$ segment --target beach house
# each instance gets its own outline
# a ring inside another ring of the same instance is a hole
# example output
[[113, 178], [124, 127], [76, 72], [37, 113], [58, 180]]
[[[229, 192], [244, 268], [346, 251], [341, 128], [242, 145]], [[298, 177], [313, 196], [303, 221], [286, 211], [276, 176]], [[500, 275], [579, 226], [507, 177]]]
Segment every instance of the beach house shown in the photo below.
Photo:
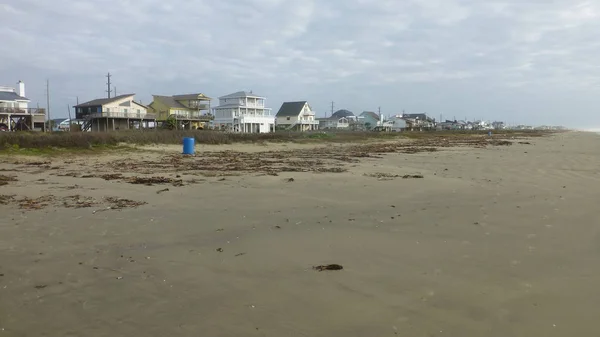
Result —
[[155, 125], [156, 119], [154, 113], [148, 113], [146, 106], [134, 100], [135, 94], [126, 94], [110, 98], [105, 98], [97, 99], [82, 103], [75, 106], [75, 114], [77, 120], [83, 120], [82, 130], [87, 131], [98, 131], [121, 130], [147, 128], [151, 125]]
[[267, 108], [265, 104], [266, 98], [262, 96], [254, 94], [253, 92], [240, 91], [231, 94], [219, 97], [219, 106], [212, 108], [214, 118], [213, 125], [216, 129], [227, 131], [245, 133], [266, 133], [275, 131], [275, 118], [272, 114], [270, 108]]
[[25, 95], [25, 85], [23, 81], [17, 82], [17, 88], [8, 86], [0, 86], [0, 131], [27, 130], [44, 130], [46, 116], [45, 109], [33, 108], [29, 108], [30, 101]]
[[359, 119], [350, 111], [345, 109], [341, 109], [333, 113], [330, 117], [322, 118], [318, 118], [319, 124], [319, 129], [350, 129], [356, 124]]
[[317, 130], [320, 122], [315, 119], [315, 113], [307, 101], [298, 101], [296, 102], [284, 102], [276, 115], [276, 127], [282, 129], [289, 130], [306, 131]]
[[156, 119], [158, 124], [164, 127], [179, 129], [203, 129], [206, 123], [212, 120], [211, 107], [211, 98], [201, 93], [195, 93], [193, 94], [188, 94], [168, 96], [160, 95], [153, 95], [153, 100], [148, 106], [148, 111], [156, 115]]

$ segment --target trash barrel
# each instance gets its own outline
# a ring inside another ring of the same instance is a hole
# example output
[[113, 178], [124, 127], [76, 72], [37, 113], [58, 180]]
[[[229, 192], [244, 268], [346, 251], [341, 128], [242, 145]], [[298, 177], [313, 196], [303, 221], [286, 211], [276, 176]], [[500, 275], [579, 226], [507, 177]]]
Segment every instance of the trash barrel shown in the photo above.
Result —
[[187, 138], [183, 138], [183, 154], [186, 155], [193, 155], [195, 152], [194, 148], [195, 146], [195, 138], [191, 137], [185, 137]]

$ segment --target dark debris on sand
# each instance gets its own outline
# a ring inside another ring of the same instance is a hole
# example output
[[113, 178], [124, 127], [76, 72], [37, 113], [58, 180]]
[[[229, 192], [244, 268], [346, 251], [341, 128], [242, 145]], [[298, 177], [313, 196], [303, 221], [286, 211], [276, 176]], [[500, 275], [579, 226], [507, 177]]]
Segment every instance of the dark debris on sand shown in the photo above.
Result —
[[319, 271], [319, 272], [324, 271], [338, 271], [343, 269], [343, 266], [338, 264], [329, 264], [327, 265], [322, 265], [314, 266], [313, 269]]

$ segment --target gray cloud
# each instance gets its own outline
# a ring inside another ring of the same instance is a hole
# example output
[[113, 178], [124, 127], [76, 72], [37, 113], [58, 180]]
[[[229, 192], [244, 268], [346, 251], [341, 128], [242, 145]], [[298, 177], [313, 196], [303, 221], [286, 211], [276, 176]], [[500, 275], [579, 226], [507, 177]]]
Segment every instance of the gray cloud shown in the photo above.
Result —
[[66, 115], [66, 105], [73, 105], [76, 96], [83, 100], [101, 97], [106, 89], [104, 75], [110, 70], [118, 92], [134, 92], [146, 103], [153, 94], [170, 94], [199, 91], [215, 97], [243, 89], [251, 89], [267, 96], [269, 104], [275, 109], [285, 100], [308, 100], [322, 113], [329, 109], [329, 101], [336, 101], [336, 107], [359, 111], [381, 107], [383, 112], [424, 111], [436, 116], [499, 119], [510, 122], [563, 124], [573, 126], [600, 125], [595, 109], [599, 105], [600, 64], [596, 56], [600, 50], [600, 4], [595, 1], [562, 1], [390, 0], [369, 1], [365, 0], [240, 0], [218, 1], [98, 0], [80, 1], [4, 0], [0, 5], [3, 24], [0, 30], [0, 69], [2, 86], [26, 80], [29, 98], [45, 107], [45, 78], [51, 81], [51, 109], [55, 115]]

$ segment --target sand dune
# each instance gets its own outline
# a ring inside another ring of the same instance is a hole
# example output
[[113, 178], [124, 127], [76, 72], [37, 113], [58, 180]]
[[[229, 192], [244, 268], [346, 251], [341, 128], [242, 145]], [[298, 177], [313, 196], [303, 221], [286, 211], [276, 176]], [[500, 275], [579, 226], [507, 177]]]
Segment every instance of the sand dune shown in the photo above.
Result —
[[[199, 175], [190, 170], [160, 174], [182, 181], [184, 186], [131, 184], [118, 180], [62, 176], [58, 173], [77, 172], [132, 173], [108, 164], [123, 159], [155, 161], [162, 155], [181, 150], [166, 148], [119, 157], [54, 159], [42, 168], [5, 158], [0, 174], [11, 175], [17, 169], [16, 180], [0, 187], [0, 195], [15, 195], [0, 205], [0, 336], [484, 336], [488, 337], [600, 335], [596, 289], [600, 281], [600, 215], [597, 204], [600, 187], [599, 135], [582, 133], [563, 133], [511, 145], [481, 148], [452, 147], [433, 152], [383, 154], [345, 162], [322, 159], [324, 167], [344, 167], [343, 173], [283, 172], [271, 175], [230, 172], [224, 176]], [[107, 196], [147, 203], [117, 210]], [[330, 263], [342, 264], [344, 270], [317, 272], [311, 266]], [[280, 145], [275, 148], [261, 147], [261, 151], [285, 151]], [[52, 200], [36, 201], [36, 197], [54, 195]], [[402, 175], [420, 175], [424, 178], [402, 179]], [[258, 161], [267, 159], [267, 154], [259, 154]], [[82, 208], [82, 200], [93, 204]], [[46, 203], [38, 210], [28, 209]]]

